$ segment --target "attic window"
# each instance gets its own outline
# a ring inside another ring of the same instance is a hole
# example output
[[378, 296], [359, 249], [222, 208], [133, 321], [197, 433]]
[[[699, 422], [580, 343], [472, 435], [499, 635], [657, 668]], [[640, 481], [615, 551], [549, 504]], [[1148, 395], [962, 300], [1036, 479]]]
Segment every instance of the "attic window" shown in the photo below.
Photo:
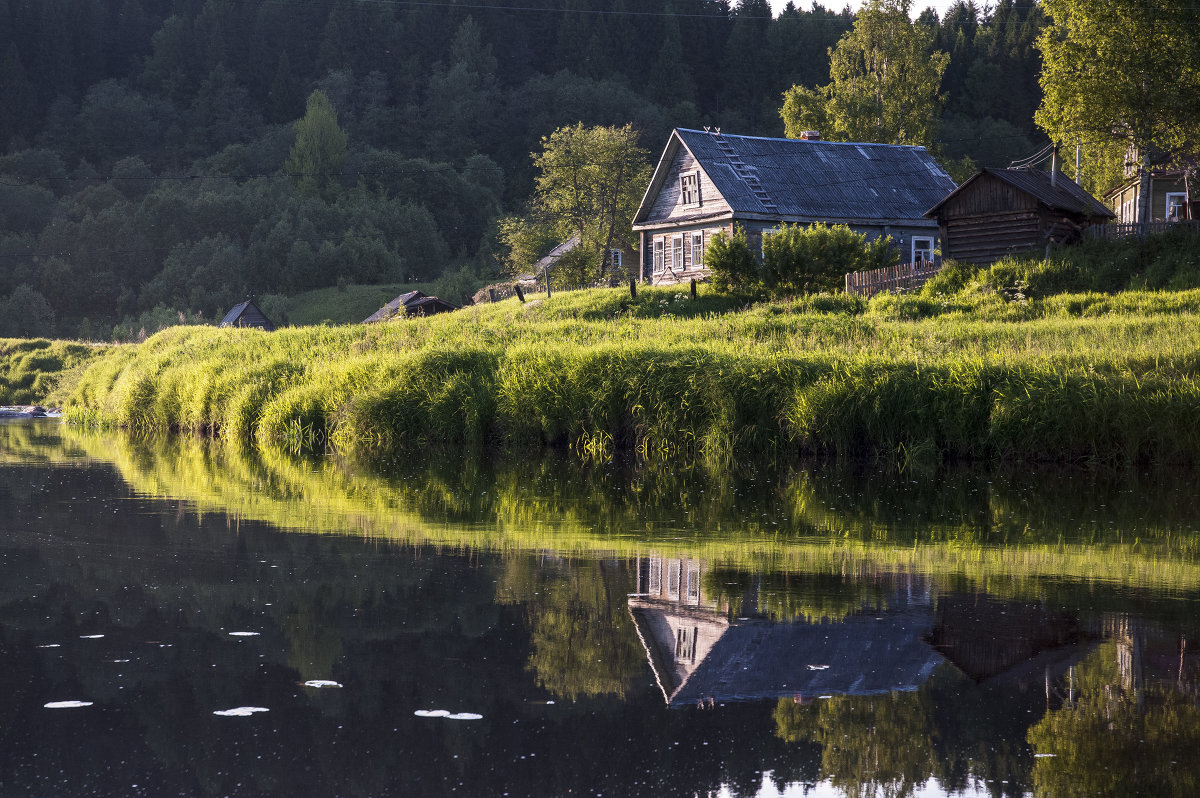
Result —
[[683, 206], [694, 206], [700, 204], [700, 193], [698, 175], [697, 171], [681, 174], [680, 179], [680, 201]]

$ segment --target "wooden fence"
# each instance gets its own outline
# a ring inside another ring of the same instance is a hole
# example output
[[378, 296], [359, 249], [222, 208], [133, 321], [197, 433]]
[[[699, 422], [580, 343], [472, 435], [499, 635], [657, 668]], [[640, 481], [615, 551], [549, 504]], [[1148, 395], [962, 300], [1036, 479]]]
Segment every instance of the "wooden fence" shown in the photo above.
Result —
[[1182, 221], [1165, 222], [1161, 221], [1149, 222], [1143, 227], [1137, 223], [1115, 223], [1092, 225], [1085, 229], [1084, 234], [1087, 238], [1110, 240], [1146, 234], [1152, 234], [1176, 231], [1200, 232], [1200, 220], [1180, 220]]
[[941, 265], [933, 262], [905, 263], [873, 270], [849, 273], [845, 274], [845, 292], [870, 297], [883, 291], [901, 293], [918, 289], [941, 269]]

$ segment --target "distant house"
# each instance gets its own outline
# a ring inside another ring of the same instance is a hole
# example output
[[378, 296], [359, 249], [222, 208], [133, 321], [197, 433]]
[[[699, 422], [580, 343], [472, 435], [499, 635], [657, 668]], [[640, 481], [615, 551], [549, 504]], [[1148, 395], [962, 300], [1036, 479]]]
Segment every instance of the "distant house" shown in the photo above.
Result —
[[942, 199], [924, 214], [939, 224], [943, 257], [978, 265], [987, 265], [1011, 254], [1044, 251], [1049, 243], [1073, 243], [1089, 225], [1106, 223], [1114, 218], [1114, 214], [1099, 201], [1064, 175], [1026, 168], [988, 169], [980, 171]]
[[366, 324], [384, 321], [400, 316], [427, 316], [460, 309], [459, 307], [437, 297], [427, 295], [420, 291], [415, 290], [401, 295], [387, 304], [362, 322]]
[[265, 331], [274, 331], [276, 326], [257, 306], [252, 300], [246, 300], [229, 311], [217, 327], [248, 327], [261, 329]]
[[[580, 243], [579, 236], [573, 236], [555, 247], [535, 263], [531, 274], [520, 277], [519, 282], [531, 282], [544, 281], [547, 270], [552, 270], [554, 265], [565, 255], [578, 247]], [[637, 253], [626, 241], [615, 241], [615, 246], [606, 253], [605, 275], [623, 275], [628, 269], [636, 274], [638, 269], [636, 263]]]
[[871, 237], [890, 236], [905, 262], [930, 261], [937, 249], [938, 225], [923, 214], [956, 186], [923, 147], [822, 141], [815, 132], [802, 139], [759, 138], [685, 129], [673, 130], [634, 220], [633, 229], [640, 236], [641, 278], [652, 283], [674, 283], [706, 275], [702, 255], [712, 235], [741, 225], [754, 247], [760, 243], [762, 233], [785, 223], [813, 223], [844, 224]]
[[[1184, 159], [1184, 164], [1159, 164], [1150, 167], [1149, 177], [1151, 201], [1148, 222], [1175, 222], [1200, 218], [1200, 197], [1196, 197], [1191, 190], [1187, 167], [1188, 160], [1195, 167], [1194, 159]], [[1137, 153], [1131, 151], [1127, 157], [1125, 180], [1105, 194], [1105, 200], [1114, 213], [1118, 224], [1127, 225], [1138, 224], [1143, 221], [1140, 217], [1140, 183], [1141, 167], [1137, 165]]]

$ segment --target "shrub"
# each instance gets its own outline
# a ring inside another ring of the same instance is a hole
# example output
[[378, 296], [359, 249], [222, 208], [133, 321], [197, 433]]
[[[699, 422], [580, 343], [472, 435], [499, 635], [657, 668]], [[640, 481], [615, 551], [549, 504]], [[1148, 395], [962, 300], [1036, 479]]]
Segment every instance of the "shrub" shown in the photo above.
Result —
[[710, 270], [712, 285], [720, 292], [726, 293], [741, 292], [750, 292], [758, 289], [761, 283], [760, 269], [749, 247], [744, 229], [738, 226], [731, 237], [722, 231], [711, 238], [704, 252], [704, 265]]
[[834, 291], [842, 288], [845, 273], [886, 267], [898, 263], [898, 254], [891, 246], [890, 236], [872, 240], [844, 225], [827, 225], [818, 223], [807, 227], [786, 224], [763, 235], [764, 283], [773, 295], [791, 295]]

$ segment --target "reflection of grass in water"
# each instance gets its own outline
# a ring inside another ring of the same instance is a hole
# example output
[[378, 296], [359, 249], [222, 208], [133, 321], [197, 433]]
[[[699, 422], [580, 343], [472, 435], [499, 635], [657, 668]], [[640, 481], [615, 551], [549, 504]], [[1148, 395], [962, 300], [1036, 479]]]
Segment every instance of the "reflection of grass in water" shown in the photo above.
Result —
[[[1045, 487], [1051, 506], [1039, 511], [1037, 494], [1006, 494], [999, 488], [970, 500], [936, 489], [944, 505], [930, 512], [900, 505], [904, 483], [887, 490], [856, 479], [839, 472], [797, 471], [755, 496], [746, 485], [723, 475], [646, 468], [620, 480], [599, 469], [565, 471], [570, 460], [541, 459], [495, 472], [481, 461], [430, 462], [387, 477], [338, 459], [298, 457], [188, 437], [138, 438], [95, 435], [67, 429], [64, 446], [78, 446], [97, 459], [111, 461], [139, 493], [188, 499], [199, 512], [219, 512], [309, 532], [362, 535], [410, 544], [446, 546], [459, 550], [546, 551], [565, 556], [688, 556], [722, 568], [759, 573], [826, 574], [847, 580], [897, 571], [965, 580], [968, 587], [1006, 596], [1039, 595], [1041, 579], [1099, 581], [1128, 586], [1189, 590], [1200, 588], [1200, 558], [1187, 513], [1159, 524], [1140, 502], [1112, 506], [1112, 524], [1073, 520], [1066, 498]], [[764, 515], [764, 502], [785, 501], [783, 515]], [[1063, 494], [1079, 493], [1078, 483], [1066, 482]], [[974, 496], [968, 479], [958, 492]], [[910, 489], [920, 500], [923, 489], [915, 482]]]

